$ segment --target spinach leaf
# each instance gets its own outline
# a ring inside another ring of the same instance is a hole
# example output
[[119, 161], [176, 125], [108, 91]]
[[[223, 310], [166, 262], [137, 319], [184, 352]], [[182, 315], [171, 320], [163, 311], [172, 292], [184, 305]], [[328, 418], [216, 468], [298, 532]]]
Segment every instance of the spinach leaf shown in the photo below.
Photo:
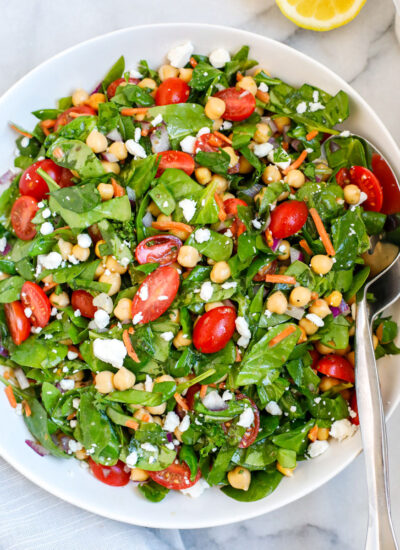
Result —
[[181, 447], [179, 455], [180, 460], [185, 462], [189, 467], [191, 473], [190, 480], [193, 481], [197, 475], [198, 469], [198, 463], [197, 458], [192, 446], [187, 445], [183, 444]]
[[356, 165], [367, 166], [366, 153], [363, 144], [359, 139], [352, 137], [345, 138], [343, 137], [337, 136], [330, 140], [325, 147], [325, 151], [328, 163], [332, 169], [337, 170], [343, 167], [349, 167]]
[[29, 416], [24, 415], [24, 420], [27, 427], [30, 432], [39, 443], [54, 456], [58, 457], [69, 458], [69, 455], [61, 450], [52, 440], [49, 430], [49, 419], [44, 408], [42, 406], [37, 399], [28, 399], [28, 403], [31, 410], [31, 415]]
[[73, 212], [80, 213], [86, 212], [92, 209], [101, 203], [101, 197], [94, 183], [89, 183], [83, 185], [63, 188], [53, 191], [51, 195], [62, 208], [70, 210]]
[[[85, 142], [87, 137], [92, 130], [96, 128], [97, 118], [96, 116], [80, 116], [63, 126], [57, 131], [57, 137], [62, 138], [79, 140]], [[45, 143], [45, 146], [50, 146], [54, 141], [55, 136], [51, 134]]]
[[256, 470], [262, 470], [272, 463], [276, 461], [277, 457], [277, 447], [267, 440], [265, 439], [252, 444], [250, 447], [243, 449], [238, 448], [232, 458], [233, 463], [246, 468], [251, 471]]
[[14, 276], [15, 277], [6, 278], [0, 282], [0, 303], [9, 303], [14, 301], [19, 300], [20, 296], [21, 288], [25, 281], [22, 277]]
[[104, 78], [102, 83], [102, 87], [105, 92], [107, 87], [114, 81], [121, 77], [124, 71], [125, 67], [125, 61], [122, 55], [114, 64], [110, 69]]
[[350, 209], [342, 216], [333, 221], [331, 230], [332, 234], [332, 243], [336, 252], [333, 270], [350, 269], [354, 266], [357, 256], [369, 249], [369, 240], [364, 223], [361, 217], [360, 208], [352, 210]]
[[150, 93], [144, 89], [134, 84], [127, 84], [127, 85], [118, 87], [114, 96], [110, 101], [120, 106], [125, 107], [138, 106], [149, 107], [154, 105], [154, 100]]
[[143, 159], [132, 160], [127, 170], [122, 172], [122, 176], [128, 188], [130, 188], [134, 191], [136, 199], [139, 199], [144, 196], [150, 187], [151, 183], [155, 177], [157, 170], [157, 155], [151, 155]]
[[364, 211], [360, 214], [365, 225], [368, 235], [379, 235], [383, 231], [384, 227], [387, 217], [386, 215], [379, 212], [369, 211]]
[[125, 241], [124, 241], [119, 237], [114, 229], [113, 225], [106, 220], [103, 220], [98, 223], [98, 227], [104, 240], [105, 240], [111, 255], [114, 257], [124, 265], [127, 265], [132, 262], [133, 258], [130, 248], [129, 244]]
[[118, 108], [114, 103], [110, 102], [100, 103], [98, 109], [98, 129], [101, 133], [106, 134], [117, 128], [120, 121], [120, 116]]
[[191, 234], [189, 238], [185, 242], [184, 244], [192, 246], [207, 257], [215, 261], [221, 261], [229, 259], [232, 253], [233, 245], [232, 239], [210, 229], [210, 238], [206, 241], [199, 243], [196, 239], [196, 231]]
[[170, 491], [166, 488], [151, 480], [150, 481], [142, 484], [139, 484], [138, 489], [148, 501], [155, 503], [162, 501]]
[[324, 318], [324, 326], [318, 330], [318, 333], [314, 336], [319, 339], [320, 339], [321, 343], [329, 347], [333, 347], [333, 350], [338, 349], [344, 349], [347, 347], [349, 340], [349, 323], [341, 314], [335, 318], [330, 314], [329, 316]]
[[220, 151], [216, 152], [208, 152], [200, 151], [196, 154], [195, 159], [197, 163], [204, 167], [208, 168], [213, 172], [219, 174], [225, 175], [227, 172], [229, 167], [230, 159], [229, 155], [221, 149]]
[[252, 474], [252, 478], [249, 489], [245, 491], [228, 486], [221, 488], [222, 492], [228, 496], [240, 502], [251, 502], [259, 500], [266, 497], [276, 489], [283, 477], [275, 468], [267, 471], [259, 471]]
[[253, 113], [251, 116], [244, 121], [234, 126], [233, 131], [232, 147], [235, 149], [239, 149], [248, 145], [253, 137], [255, 133], [257, 128], [256, 124], [260, 121], [260, 117], [257, 113]]
[[295, 427], [291, 428], [290, 423], [289, 423], [283, 432], [272, 437], [272, 442], [279, 447], [292, 450], [299, 454], [304, 450], [307, 443], [309, 430], [314, 426], [315, 420], [312, 419], [305, 423], [299, 424], [297, 420], [293, 423]]
[[160, 426], [154, 423], [148, 423], [142, 425], [135, 433], [130, 442], [129, 447], [129, 452], [136, 452], [138, 458], [136, 467], [151, 471], [157, 471], [167, 468], [174, 460], [176, 456], [176, 450], [168, 447], [168, 440], [166, 432], [163, 431]]
[[199, 62], [193, 70], [192, 77], [189, 83], [190, 87], [193, 89], [201, 92], [207, 90], [211, 84], [216, 83], [222, 80], [222, 85], [225, 81], [227, 83], [225, 76], [222, 71], [214, 67], [207, 62], [203, 61]]
[[339, 394], [336, 398], [330, 398], [323, 396], [319, 398], [312, 397], [307, 399], [308, 407], [309, 411], [314, 417], [332, 422], [349, 417], [348, 402]]
[[77, 171], [81, 178], [86, 178], [101, 176], [106, 173], [100, 161], [90, 148], [84, 143], [75, 139], [68, 139], [60, 137], [50, 146], [47, 153], [50, 158], [59, 165], [66, 168]]
[[20, 365], [40, 369], [45, 369], [55, 367], [66, 357], [68, 350], [68, 346], [46, 340], [41, 340], [34, 336], [31, 336], [21, 344], [15, 348], [11, 355], [11, 359]]
[[40, 110], [33, 111], [32, 114], [37, 118], [40, 120], [55, 119], [63, 112], [61, 109], [38, 109]]
[[281, 182], [271, 182], [267, 187], [263, 188], [261, 196], [261, 200], [259, 204], [258, 210], [260, 215], [268, 211], [270, 206], [276, 201], [280, 194], [284, 192], [289, 191], [289, 186]]

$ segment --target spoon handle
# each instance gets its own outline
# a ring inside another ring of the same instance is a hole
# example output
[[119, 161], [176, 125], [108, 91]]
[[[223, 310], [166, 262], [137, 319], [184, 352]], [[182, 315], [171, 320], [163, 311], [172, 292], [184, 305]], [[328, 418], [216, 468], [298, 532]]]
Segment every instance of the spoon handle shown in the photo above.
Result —
[[365, 550], [398, 550], [393, 530], [390, 512], [390, 508], [386, 430], [380, 387], [371, 334], [371, 321], [369, 317], [366, 296], [358, 304], [357, 317], [355, 359], [356, 367], [356, 383], [357, 399], [365, 461], [369, 501], [369, 517]]

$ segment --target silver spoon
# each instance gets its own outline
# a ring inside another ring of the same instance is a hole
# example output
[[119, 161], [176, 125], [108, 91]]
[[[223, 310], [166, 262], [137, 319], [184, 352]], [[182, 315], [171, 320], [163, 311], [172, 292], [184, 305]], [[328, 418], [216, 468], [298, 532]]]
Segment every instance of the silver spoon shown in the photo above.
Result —
[[[400, 256], [398, 253], [389, 266], [382, 266], [383, 270], [366, 285], [362, 297], [358, 300], [355, 342], [356, 388], [358, 409], [365, 460], [369, 502], [369, 517], [365, 550], [398, 550], [391, 518], [389, 489], [387, 444], [386, 427], [379, 380], [372, 339], [372, 324], [377, 315], [396, 301], [400, 296]], [[357, 135], [351, 133], [351, 137], [360, 139], [368, 153], [377, 153], [387, 162], [383, 155], [373, 144]], [[373, 293], [376, 299], [373, 303], [367, 301], [367, 293]], [[333, 139], [338, 140], [336, 136], [326, 141], [324, 147]], [[400, 188], [399, 182], [392, 170], [398, 186]]]

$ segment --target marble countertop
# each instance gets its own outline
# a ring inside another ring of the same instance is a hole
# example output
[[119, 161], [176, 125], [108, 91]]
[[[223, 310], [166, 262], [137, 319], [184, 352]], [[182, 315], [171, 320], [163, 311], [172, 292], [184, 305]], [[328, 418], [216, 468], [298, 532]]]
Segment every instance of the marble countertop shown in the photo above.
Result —
[[[343, 28], [321, 34], [299, 29], [281, 15], [273, 0], [171, 0], [167, 3], [160, 0], [98, 0], [94, 3], [75, 0], [20, 0], [16, 2], [3, 2], [0, 23], [0, 94], [41, 61], [68, 47], [91, 37], [124, 27], [146, 23], [188, 21], [230, 25], [275, 38], [321, 61], [346, 79], [376, 110], [396, 139], [400, 143], [400, 103], [398, 99], [400, 84], [400, 48], [394, 33], [394, 7], [391, 0], [374, 1], [369, 0], [357, 19]], [[242, 523], [204, 530], [173, 531], [139, 528], [105, 519], [83, 511], [52, 496], [25, 479], [0, 458], [0, 550], [51, 550], [62, 547], [68, 550], [109, 550], [131, 548], [138, 550], [195, 550], [199, 549], [216, 550], [222, 548], [256, 550], [263, 548], [278, 550], [311, 548], [329, 550], [359, 550], [363, 548], [367, 519], [367, 498], [363, 460], [361, 455], [342, 473], [312, 494], [275, 512]], [[400, 525], [400, 447], [394, 443], [400, 439], [400, 410], [396, 411], [388, 425], [391, 471], [391, 485], [394, 525]]]

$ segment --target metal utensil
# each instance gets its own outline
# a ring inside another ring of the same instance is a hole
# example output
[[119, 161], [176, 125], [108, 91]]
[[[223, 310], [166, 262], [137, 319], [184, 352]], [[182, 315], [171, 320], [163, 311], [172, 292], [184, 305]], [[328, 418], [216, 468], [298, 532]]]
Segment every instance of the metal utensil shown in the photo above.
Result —
[[[362, 295], [357, 304], [357, 316], [355, 342], [356, 388], [358, 409], [365, 460], [369, 502], [369, 517], [365, 550], [398, 550], [391, 519], [388, 474], [388, 464], [386, 427], [379, 380], [372, 339], [372, 324], [377, 315], [397, 300], [400, 296], [400, 255], [398, 254], [389, 266], [382, 266], [382, 271], [367, 284]], [[368, 159], [372, 158], [372, 154], [377, 153], [383, 158], [390, 167], [383, 155], [371, 142], [360, 136], [350, 134], [362, 142]], [[325, 142], [324, 148], [333, 140], [337, 143], [341, 136], [334, 136]], [[367, 302], [367, 293], [372, 293], [375, 297], [375, 302]], [[371, 247], [375, 248], [378, 239], [371, 238]], [[400, 188], [399, 182], [392, 170], [398, 186]]]

